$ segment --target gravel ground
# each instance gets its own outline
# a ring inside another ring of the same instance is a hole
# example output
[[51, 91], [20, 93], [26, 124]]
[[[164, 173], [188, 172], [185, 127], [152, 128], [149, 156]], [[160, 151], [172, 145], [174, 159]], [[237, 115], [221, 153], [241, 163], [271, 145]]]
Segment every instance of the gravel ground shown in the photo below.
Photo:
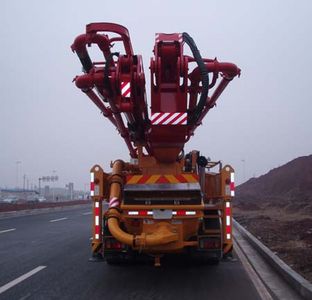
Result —
[[312, 283], [312, 218], [311, 214], [301, 212], [291, 213], [285, 212], [285, 210], [272, 207], [245, 207], [243, 208], [235, 207], [234, 214], [235, 219], [243, 226], [253, 234], [274, 252], [292, 268]]

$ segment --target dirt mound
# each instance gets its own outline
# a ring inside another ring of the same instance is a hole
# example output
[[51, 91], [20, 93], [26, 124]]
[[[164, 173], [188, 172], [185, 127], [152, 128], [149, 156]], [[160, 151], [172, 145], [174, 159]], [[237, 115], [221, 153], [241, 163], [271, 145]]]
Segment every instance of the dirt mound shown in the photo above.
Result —
[[274, 252], [286, 263], [292, 268], [303, 276], [308, 280], [312, 282], [312, 218], [295, 213], [291, 214], [285, 214], [283, 211], [272, 208], [251, 211], [235, 207], [234, 218], [243, 226]]
[[238, 221], [242, 225], [250, 231], [291, 267], [312, 282], [312, 175], [312, 155], [298, 158], [280, 167], [274, 169], [259, 178], [254, 178], [237, 187], [234, 208], [234, 216]]
[[297, 158], [286, 164], [280, 167], [273, 169], [266, 174], [259, 177], [251, 179], [245, 183], [237, 187], [236, 192], [236, 198], [237, 202], [242, 203], [248, 201], [248, 202], [261, 201], [261, 203], [265, 203], [269, 202], [273, 204], [277, 202], [279, 206], [282, 202], [286, 205], [290, 205], [294, 201], [301, 204], [301, 208], [306, 208], [304, 204], [309, 205], [312, 201], [312, 155]]

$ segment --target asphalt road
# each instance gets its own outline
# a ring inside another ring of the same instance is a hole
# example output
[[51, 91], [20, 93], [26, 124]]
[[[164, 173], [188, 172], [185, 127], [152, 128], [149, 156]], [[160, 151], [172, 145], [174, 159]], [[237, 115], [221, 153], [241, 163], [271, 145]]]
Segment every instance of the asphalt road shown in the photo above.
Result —
[[159, 268], [155, 268], [152, 264], [144, 263], [116, 266], [109, 266], [104, 262], [96, 263], [88, 262], [90, 251], [91, 214], [88, 214], [88, 208], [77, 208], [75, 209], [0, 220], [0, 299], [124, 299], [234, 299], [261, 299], [239, 260], [231, 262], [222, 262], [217, 266], [185, 264], [183, 259], [172, 262], [168, 261]]

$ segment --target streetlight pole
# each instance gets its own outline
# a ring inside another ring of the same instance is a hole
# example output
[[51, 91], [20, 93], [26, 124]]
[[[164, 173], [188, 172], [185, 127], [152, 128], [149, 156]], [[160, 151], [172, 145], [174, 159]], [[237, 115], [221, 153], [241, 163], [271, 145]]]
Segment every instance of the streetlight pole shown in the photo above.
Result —
[[242, 159], [241, 161], [243, 164], [243, 182], [247, 181], [246, 180], [246, 171], [245, 162], [246, 164], [245, 159]]
[[19, 165], [23, 162], [19, 161], [16, 161], [16, 184], [17, 190], [19, 187]]
[[40, 176], [38, 179], [39, 186], [38, 184], [39, 195], [41, 195], [41, 182], [42, 178]]
[[[52, 193], [53, 201], [54, 203], [55, 197], [55, 193], [54, 188], [55, 190], [55, 186], [54, 182], [55, 182], [53, 179], [52, 183], [53, 181], [53, 186]], [[56, 173], [56, 170], [52, 170], [53, 176], [54, 178], [54, 174]]]

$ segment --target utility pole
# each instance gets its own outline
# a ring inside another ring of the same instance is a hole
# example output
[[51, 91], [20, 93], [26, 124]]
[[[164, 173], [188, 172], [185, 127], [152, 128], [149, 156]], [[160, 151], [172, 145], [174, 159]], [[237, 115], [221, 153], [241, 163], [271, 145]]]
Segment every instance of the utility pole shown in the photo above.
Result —
[[39, 184], [38, 187], [39, 191], [39, 195], [41, 195], [41, 182], [42, 178], [40, 176], [38, 179]]
[[53, 187], [52, 191], [53, 203], [55, 200], [55, 186], [54, 181], [55, 183], [54, 176], [55, 172], [56, 174], [56, 170], [52, 170], [53, 176], [53, 181], [52, 179]]

